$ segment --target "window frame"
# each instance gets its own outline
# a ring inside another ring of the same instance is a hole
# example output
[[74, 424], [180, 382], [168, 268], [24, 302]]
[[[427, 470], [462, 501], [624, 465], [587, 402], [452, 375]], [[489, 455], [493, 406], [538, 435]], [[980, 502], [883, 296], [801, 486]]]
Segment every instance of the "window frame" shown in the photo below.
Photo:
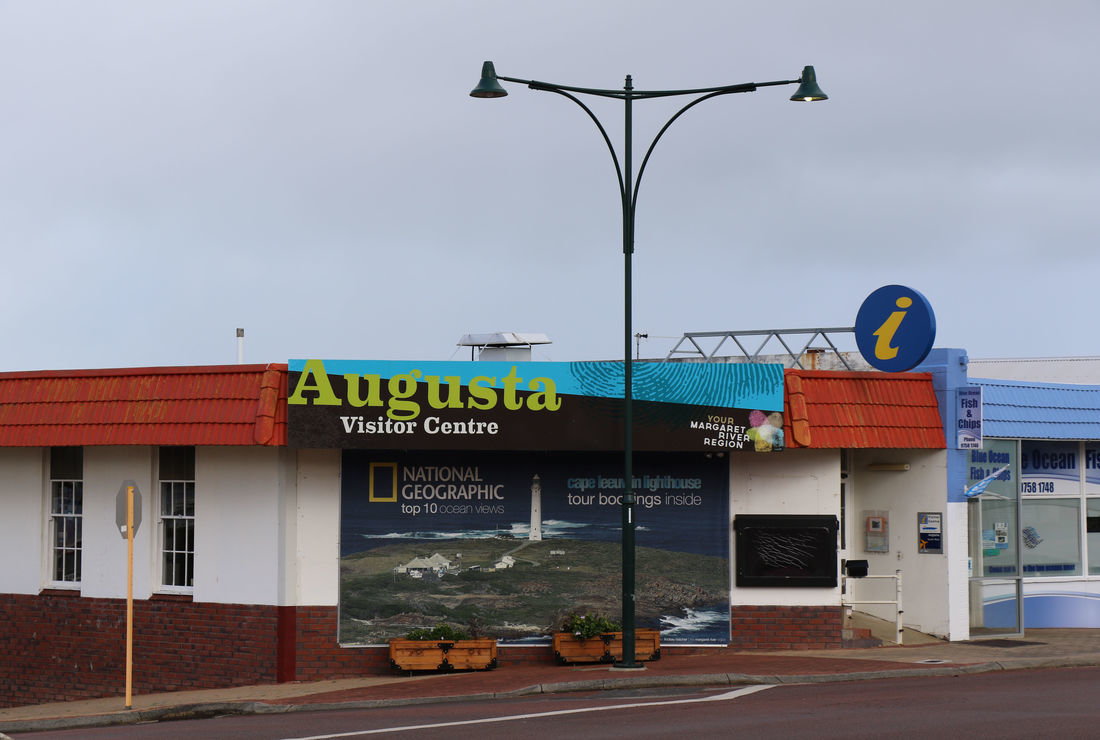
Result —
[[[1100, 496], [1085, 496], [1085, 505], [1084, 547], [1084, 557], [1086, 561], [1084, 567], [1086, 576], [1100, 576], [1100, 533], [1090, 530], [1088, 521], [1091, 513], [1095, 511], [1091, 518], [1100, 518]], [[1091, 537], [1096, 546], [1096, 551], [1089, 545], [1090, 535], [1097, 534], [1097, 537]]]
[[[1077, 579], [1086, 575], [1085, 548], [1080, 536], [1082, 505], [1082, 498], [1060, 494], [1059, 496], [1024, 496], [1021, 500], [1020, 541], [1021, 565], [1024, 578], [1070, 578]], [[1072, 562], [1052, 563], [1044, 562], [1030, 554], [1033, 548], [1027, 545], [1028, 537], [1038, 533], [1028, 531], [1036, 522], [1040, 515], [1039, 508], [1047, 506], [1058, 508], [1065, 507], [1067, 515], [1072, 508], [1072, 523], [1067, 516], [1066, 527], [1058, 528], [1053, 526], [1054, 522], [1049, 511], [1041, 513], [1048, 521], [1039, 536], [1057, 541], [1071, 536], [1076, 560]], [[1074, 570], [1065, 570], [1066, 565], [1072, 565]], [[1055, 565], [1063, 566], [1056, 570]]]
[[[1027, 453], [1023, 450], [1027, 445], [1037, 446], [1046, 445], [1054, 452], [1060, 447], [1072, 451], [1077, 457], [1077, 479], [1066, 488], [1052, 492], [1042, 492], [1024, 484], [1022, 469], [1018, 489], [1022, 514], [1028, 502], [1041, 501], [1071, 501], [1077, 503], [1078, 574], [1051, 572], [1023, 572], [1023, 580], [1031, 582], [1076, 582], [1090, 580], [1100, 580], [1100, 572], [1090, 572], [1090, 560], [1096, 560], [1097, 554], [1090, 548], [1087, 527], [1089, 506], [1100, 498], [1096, 470], [1100, 468], [1100, 451], [1097, 440], [1020, 439], [1021, 457]], [[1025, 522], [1021, 515], [1018, 537], [1023, 542]]]
[[[46, 452], [46, 507], [46, 580], [49, 588], [78, 590], [82, 587], [83, 567], [83, 486], [84, 480], [83, 447], [47, 447]], [[71, 562], [73, 566], [73, 577], [67, 577], [65, 562]], [[65, 487], [69, 487], [70, 504], [67, 511]], [[60, 536], [58, 531], [59, 523], [61, 527]], [[72, 524], [72, 534], [70, 539], [70, 528]]]
[[[194, 469], [195, 447], [158, 447], [157, 452], [157, 592], [191, 594], [194, 590], [195, 539], [196, 519], [196, 486]], [[179, 538], [182, 533], [183, 547], [179, 546]]]

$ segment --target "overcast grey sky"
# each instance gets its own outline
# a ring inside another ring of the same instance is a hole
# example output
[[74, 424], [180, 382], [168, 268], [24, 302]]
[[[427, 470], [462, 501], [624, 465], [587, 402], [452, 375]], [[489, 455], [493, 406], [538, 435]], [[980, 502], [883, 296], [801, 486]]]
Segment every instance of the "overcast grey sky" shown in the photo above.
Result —
[[[7, 276], [2, 294], [3, 370], [230, 363], [236, 360], [235, 327], [245, 327], [247, 362], [284, 362], [289, 358], [452, 359], [462, 333], [505, 330], [547, 333], [553, 341], [535, 359], [563, 361], [620, 358], [623, 350], [621, 221], [614, 169], [599, 133], [580, 109], [560, 96], [511, 84], [503, 100], [470, 99], [483, 60], [494, 60], [499, 74], [590, 87], [660, 89], [793, 79], [812, 63], [829, 102], [788, 103], [793, 86], [707, 100], [677, 121], [660, 142], [641, 182], [634, 264], [634, 330], [650, 333], [641, 355], [662, 357], [683, 332], [853, 325], [861, 300], [882, 284], [903, 283], [924, 293], [938, 316], [937, 346], [966, 348], [972, 357], [1100, 355], [1095, 335], [1100, 249], [1100, 103], [1093, 91], [1099, 59], [1100, 2], [862, 2], [602, 1], [363, 2], [0, 0], [0, 229]], [[635, 162], [657, 130], [683, 101], [653, 100], [635, 104]], [[621, 146], [622, 103], [594, 100], [591, 105]]]

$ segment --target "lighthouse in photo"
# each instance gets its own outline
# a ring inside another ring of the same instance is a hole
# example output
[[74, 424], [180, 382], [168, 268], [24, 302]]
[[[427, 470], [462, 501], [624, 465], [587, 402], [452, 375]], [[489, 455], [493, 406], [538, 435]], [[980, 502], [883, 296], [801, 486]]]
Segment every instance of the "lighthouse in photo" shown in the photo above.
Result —
[[542, 520], [541, 509], [541, 486], [539, 477], [537, 474], [533, 477], [531, 489], [531, 504], [530, 527], [529, 541], [541, 541], [542, 537], [541, 520]]

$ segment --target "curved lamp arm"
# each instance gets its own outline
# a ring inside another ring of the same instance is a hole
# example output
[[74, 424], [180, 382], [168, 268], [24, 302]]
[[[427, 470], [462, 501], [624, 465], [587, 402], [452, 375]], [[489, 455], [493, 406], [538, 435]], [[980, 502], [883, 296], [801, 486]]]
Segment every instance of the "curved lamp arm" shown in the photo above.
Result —
[[682, 115], [697, 104], [714, 97], [741, 92], [750, 92], [756, 90], [756, 85], [748, 89], [729, 89], [712, 92], [695, 99], [681, 108], [666, 122], [653, 139], [644, 156], [635, 177], [634, 188], [630, 198], [629, 204], [632, 218], [636, 207], [641, 180], [647, 164], [658, 142], [671, 125]]
[[[527, 85], [530, 89], [554, 92], [574, 102], [584, 111], [597, 127], [611, 155], [617, 178], [624, 211], [633, 221], [642, 177], [648, 162], [658, 142], [671, 125], [683, 114], [700, 103], [711, 98], [731, 94], [756, 91], [760, 87], [798, 84], [799, 88], [789, 100], [796, 101], [817, 101], [829, 98], [817, 85], [816, 74], [812, 65], [805, 66], [800, 78], [793, 80], [782, 80], [679, 90], [635, 91], [630, 86], [629, 78], [625, 90], [616, 90], [578, 87], [497, 75], [492, 61], [485, 61], [483, 65], [481, 81], [470, 93], [471, 97], [490, 98], [507, 96], [507, 91], [499, 85], [499, 80]], [[627, 191], [630, 173], [624, 173], [614, 146], [604, 126], [590, 108], [573, 93], [620, 99], [628, 103], [636, 99], [692, 95], [700, 95], [678, 110], [662, 127], [651, 142], [633, 179], [632, 192]]]
[[532, 88], [556, 93], [576, 103], [589, 117], [595, 124], [606, 144], [614, 165], [624, 209], [629, 208], [633, 211], [633, 199], [628, 200], [623, 172], [614, 146], [604, 126], [590, 108], [575, 96], [561, 88], [551, 86], [545, 87], [533, 87]]

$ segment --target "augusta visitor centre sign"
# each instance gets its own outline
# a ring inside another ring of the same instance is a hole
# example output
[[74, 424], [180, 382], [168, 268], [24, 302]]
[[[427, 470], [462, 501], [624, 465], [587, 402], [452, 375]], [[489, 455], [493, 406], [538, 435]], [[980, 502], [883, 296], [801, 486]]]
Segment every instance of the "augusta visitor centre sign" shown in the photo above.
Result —
[[[511, 643], [545, 642], [569, 610], [599, 612], [615, 619], [621, 606], [618, 592], [623, 481], [623, 363], [341, 361], [309, 359], [288, 362], [288, 439], [290, 446], [341, 449], [340, 641], [345, 644], [381, 644], [412, 629], [446, 622]], [[778, 365], [640, 361], [633, 366], [633, 436], [638, 558], [637, 624], [661, 629], [664, 644], [727, 644], [729, 637], [729, 461], [721, 452], [764, 452], [783, 449], [783, 368]]]
[[[289, 361], [288, 396], [288, 442], [293, 447], [356, 449], [483, 450], [622, 450], [623, 367], [621, 362], [558, 363], [363, 361], [306, 359]], [[635, 450], [692, 451], [750, 450], [763, 452], [782, 449], [783, 368], [771, 364], [639, 362], [633, 366], [633, 446]]]

